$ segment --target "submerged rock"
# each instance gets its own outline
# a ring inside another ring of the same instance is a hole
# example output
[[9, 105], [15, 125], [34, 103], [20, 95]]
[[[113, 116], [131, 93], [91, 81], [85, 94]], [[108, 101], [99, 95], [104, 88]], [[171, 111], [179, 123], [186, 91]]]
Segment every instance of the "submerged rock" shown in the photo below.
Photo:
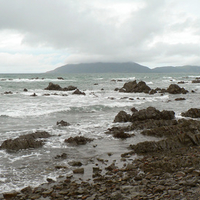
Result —
[[57, 125], [62, 126], [69, 126], [71, 124], [65, 121], [61, 120], [62, 121], [58, 121], [57, 124]]

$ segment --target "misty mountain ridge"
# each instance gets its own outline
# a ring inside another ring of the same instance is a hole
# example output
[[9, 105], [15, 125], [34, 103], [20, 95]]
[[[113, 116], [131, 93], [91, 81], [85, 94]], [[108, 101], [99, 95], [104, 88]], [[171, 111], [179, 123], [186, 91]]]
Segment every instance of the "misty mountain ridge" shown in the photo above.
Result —
[[64, 74], [69, 73], [200, 73], [200, 66], [196, 66], [188, 65], [173, 67], [175, 66], [170, 66], [158, 67], [151, 69], [147, 67], [134, 62], [114, 63], [116, 62], [97, 62], [95, 63], [88, 63], [72, 64], [68, 64], [57, 68], [51, 71], [47, 72], [48, 73]]

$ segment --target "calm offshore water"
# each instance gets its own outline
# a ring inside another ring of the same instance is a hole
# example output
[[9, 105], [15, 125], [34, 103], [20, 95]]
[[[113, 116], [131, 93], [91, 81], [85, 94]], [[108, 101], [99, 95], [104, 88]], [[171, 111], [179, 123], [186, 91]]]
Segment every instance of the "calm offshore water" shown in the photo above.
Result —
[[[115, 125], [113, 122], [115, 116], [120, 110], [124, 110], [130, 113], [130, 108], [135, 107], [138, 109], [143, 109], [149, 106], [153, 106], [160, 110], [174, 110], [177, 118], [181, 118], [180, 113], [191, 108], [200, 108], [199, 104], [200, 84], [192, 84], [191, 81], [198, 77], [198, 74], [77, 74], [63, 75], [41, 74], [0, 74], [0, 144], [7, 139], [12, 139], [22, 135], [34, 132], [37, 130], [47, 131], [54, 136], [48, 139], [43, 148], [32, 150], [25, 150], [15, 153], [8, 153], [5, 151], [0, 151], [0, 193], [16, 189], [16, 190], [29, 185], [35, 186], [46, 181], [46, 177], [56, 179], [59, 175], [71, 173], [71, 169], [68, 163], [72, 160], [80, 160], [86, 165], [89, 159], [98, 156], [105, 155], [110, 152], [117, 156], [121, 153], [126, 152], [129, 145], [146, 140], [153, 140], [156, 138], [145, 137], [136, 132], [136, 137], [126, 140], [118, 140], [104, 133], [109, 128]], [[120, 93], [113, 90], [116, 88], [121, 88], [125, 82], [135, 80], [144, 81], [153, 89], [158, 87], [162, 88], [166, 88], [173, 83], [177, 84], [180, 80], [186, 83], [178, 85], [190, 91], [188, 94], [175, 95], [165, 94], [162, 96], [159, 94], [150, 95], [142, 93]], [[86, 96], [78, 95], [72, 95], [72, 92], [54, 91], [43, 90], [48, 86], [49, 82], [57, 83], [62, 87], [66, 87], [70, 85], [76, 86], [80, 90], [85, 92]], [[78, 147], [71, 147], [64, 143], [64, 140], [71, 136], [76, 136], [81, 135], [95, 139], [92, 143]], [[55, 124], [61, 120], [69, 122], [72, 126], [64, 127], [59, 127]], [[67, 153], [68, 158], [61, 161], [55, 160], [54, 157], [63, 153]], [[62, 170], [55, 170], [56, 165], [68, 166], [68, 169], [63, 172]], [[174, 99], [180, 97], [185, 97], [186, 101], [175, 101]], [[61, 75], [65, 80], [57, 80]], [[29, 96], [34, 93], [38, 95], [35, 97]], [[11, 90], [12, 94], [3, 94]], [[24, 92], [24, 88], [28, 89], [28, 92]], [[43, 94], [51, 94], [47, 97]], [[191, 93], [192, 89], [196, 93]], [[97, 145], [96, 149], [92, 145]]]

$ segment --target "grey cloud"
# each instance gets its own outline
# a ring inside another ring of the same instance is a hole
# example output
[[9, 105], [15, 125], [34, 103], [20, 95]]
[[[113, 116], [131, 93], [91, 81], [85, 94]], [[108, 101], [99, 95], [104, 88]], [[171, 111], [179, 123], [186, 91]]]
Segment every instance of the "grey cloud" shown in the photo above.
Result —
[[[83, 1], [75, 0], [61, 0], [57, 1], [53, 0], [20, 0], [16, 1], [8, 0], [0, 0], [0, 30], [7, 29], [16, 30], [24, 34], [23, 44], [36, 47], [50, 47], [63, 50], [73, 54], [67, 61], [75, 62], [81, 59], [87, 61], [91, 60], [102, 61], [134, 61], [136, 62], [162, 60], [166, 56], [179, 55], [177, 56], [195, 55], [199, 52], [199, 45], [183, 45], [181, 44], [171, 45], [163, 43], [157, 43], [152, 47], [147, 46], [159, 36], [166, 34], [170, 31], [184, 31], [192, 26], [198, 30], [199, 24], [194, 22], [191, 18], [187, 17], [181, 22], [171, 21], [170, 15], [174, 14], [173, 8], [170, 9], [169, 1], [164, 0], [160, 1], [156, 0], [137, 0], [137, 2], [143, 2], [144, 6], [137, 10], [134, 10], [126, 20], [119, 25], [119, 18], [111, 16], [107, 9], [99, 8], [94, 4], [101, 2], [96, 0], [92, 1], [87, 0]], [[130, 3], [135, 1], [131, 0], [108, 0], [110, 1], [102, 0], [103, 3], [109, 2], [110, 4], [118, 2], [125, 2]]]

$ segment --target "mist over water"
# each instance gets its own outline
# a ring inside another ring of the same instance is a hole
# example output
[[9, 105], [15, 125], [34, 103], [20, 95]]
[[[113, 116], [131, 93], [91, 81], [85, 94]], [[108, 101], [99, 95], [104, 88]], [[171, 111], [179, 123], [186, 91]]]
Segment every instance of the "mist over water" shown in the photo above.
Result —
[[[12, 139], [22, 135], [35, 132], [37, 130], [48, 131], [53, 137], [47, 139], [45, 144], [41, 149], [27, 150], [23, 150], [16, 153], [8, 153], [2, 149], [0, 152], [0, 193], [3, 192], [22, 188], [29, 185], [35, 186], [46, 181], [47, 177], [55, 178], [63, 174], [62, 170], [55, 170], [55, 165], [66, 165], [68, 168], [64, 173], [72, 173], [68, 163], [72, 160], [81, 160], [85, 165], [90, 158], [111, 152], [116, 156], [121, 153], [126, 152], [129, 144], [135, 144], [142, 141], [149, 140], [155, 140], [155, 138], [145, 137], [137, 133], [135, 137], [125, 140], [114, 139], [112, 136], [104, 134], [106, 130], [115, 125], [113, 121], [118, 112], [122, 110], [131, 113], [130, 109], [135, 106], [138, 110], [152, 106], [160, 110], [174, 110], [177, 118], [181, 117], [180, 113], [191, 108], [199, 108], [199, 103], [200, 84], [192, 84], [192, 81], [198, 76], [194, 74], [95, 74], [72, 74], [68, 75], [36, 74], [0, 74], [0, 144], [7, 139]], [[186, 94], [172, 95], [167, 93], [163, 95], [159, 93], [152, 95], [141, 93], [120, 93], [114, 88], [121, 88], [125, 82], [135, 80], [144, 81], [153, 89], [158, 87], [167, 89], [170, 84], [182, 81], [186, 83], [178, 85], [190, 91]], [[93, 138], [93, 142], [84, 146], [76, 147], [69, 146], [63, 141], [72, 136], [78, 135]], [[44, 90], [50, 82], [58, 84], [62, 87], [67, 87], [70, 85], [76, 86], [79, 90], [84, 91], [87, 95], [73, 95], [71, 91], [50, 91]], [[64, 153], [68, 155], [67, 159], [60, 161], [54, 160], [55, 156]], [[55, 124], [62, 120], [69, 122], [72, 125], [65, 127], [60, 127]], [[184, 97], [186, 101], [174, 101], [180, 97]], [[62, 76], [64, 80], [58, 80], [58, 76]], [[92, 146], [97, 144], [97, 149]], [[35, 93], [38, 96], [30, 96]], [[191, 93], [192, 89], [196, 93]], [[25, 93], [24, 88], [28, 89]]]

